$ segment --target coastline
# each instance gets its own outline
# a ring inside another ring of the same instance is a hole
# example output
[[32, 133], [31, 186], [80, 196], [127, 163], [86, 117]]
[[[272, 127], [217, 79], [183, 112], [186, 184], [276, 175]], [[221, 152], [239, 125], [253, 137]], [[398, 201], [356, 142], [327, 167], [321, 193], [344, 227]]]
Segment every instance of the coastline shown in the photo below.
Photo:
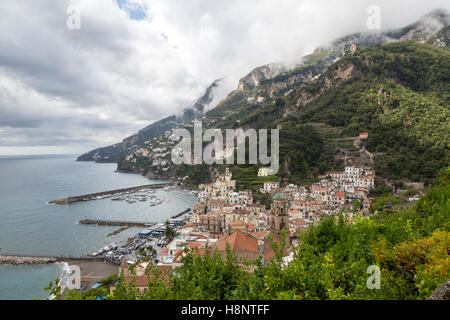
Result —
[[[96, 277], [89, 280], [97, 281], [112, 274], [118, 274], [118, 266], [103, 262], [103, 258], [95, 260], [84, 256], [100, 249], [112, 243], [127, 244], [130, 237], [134, 238], [143, 226], [108, 237], [116, 228], [102, 228], [94, 226], [80, 227], [77, 222], [84, 219], [101, 220], [109, 219], [116, 220], [145, 221], [150, 214], [157, 220], [162, 222], [195, 204], [195, 199], [185, 195], [183, 191], [173, 193], [161, 191], [161, 195], [171, 199], [171, 203], [166, 205], [163, 213], [159, 208], [151, 207], [144, 202], [139, 202], [134, 205], [123, 205], [106, 199], [93, 202], [83, 202], [68, 206], [59, 206], [46, 204], [47, 200], [70, 194], [81, 194], [103, 190], [112, 190], [157, 183], [167, 183], [168, 181], [151, 181], [141, 174], [115, 174], [116, 165], [111, 164], [99, 165], [84, 163], [77, 163], [70, 157], [28, 157], [20, 161], [2, 161], [5, 186], [1, 193], [2, 204], [11, 208], [11, 212], [2, 212], [2, 228], [0, 228], [0, 239], [2, 250], [0, 254], [0, 266], [4, 271], [0, 280], [0, 287], [4, 289], [8, 288], [8, 292], [2, 292], [1, 297], [9, 299], [30, 299], [34, 297], [45, 298], [43, 291], [50, 281], [67, 276], [68, 265], [80, 265], [82, 277]], [[33, 180], [28, 187], [30, 191], [25, 194], [21, 185], [13, 182], [22, 179]], [[42, 170], [26, 169], [38, 167]], [[21, 207], [12, 205], [19, 202]], [[49, 182], [42, 186], [44, 180]], [[166, 218], [160, 219], [161, 214]], [[130, 245], [128, 249], [135, 248]], [[59, 178], [64, 175], [64, 179]]]

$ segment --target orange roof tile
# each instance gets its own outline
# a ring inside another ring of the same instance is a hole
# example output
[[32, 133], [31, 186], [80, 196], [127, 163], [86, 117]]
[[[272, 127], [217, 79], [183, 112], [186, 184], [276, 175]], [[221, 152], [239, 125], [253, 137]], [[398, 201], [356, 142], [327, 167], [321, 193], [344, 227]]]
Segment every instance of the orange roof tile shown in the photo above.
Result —
[[201, 243], [197, 242], [190, 242], [192, 243], [188, 243], [187, 247], [190, 249], [193, 249], [198, 247], [201, 246]]
[[246, 235], [240, 231], [237, 231], [227, 237], [221, 239], [217, 241], [216, 246], [218, 251], [226, 252], [227, 244], [229, 244], [230, 249], [234, 251], [258, 252], [258, 240], [250, 235]]

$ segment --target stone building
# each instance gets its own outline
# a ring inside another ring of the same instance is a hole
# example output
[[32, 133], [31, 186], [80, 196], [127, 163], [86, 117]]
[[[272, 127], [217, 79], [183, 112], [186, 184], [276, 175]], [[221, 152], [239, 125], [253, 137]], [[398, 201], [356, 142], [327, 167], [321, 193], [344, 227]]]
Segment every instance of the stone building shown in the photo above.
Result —
[[212, 235], [217, 235], [222, 233], [222, 219], [221, 215], [217, 214], [211, 214], [207, 215], [203, 215], [199, 217], [200, 219], [200, 226], [202, 227], [203, 231], [208, 232]]
[[289, 231], [289, 226], [288, 203], [285, 197], [282, 193], [277, 193], [274, 197], [270, 212], [269, 219], [269, 226], [271, 229], [271, 231], [280, 236], [283, 229], [287, 232]]

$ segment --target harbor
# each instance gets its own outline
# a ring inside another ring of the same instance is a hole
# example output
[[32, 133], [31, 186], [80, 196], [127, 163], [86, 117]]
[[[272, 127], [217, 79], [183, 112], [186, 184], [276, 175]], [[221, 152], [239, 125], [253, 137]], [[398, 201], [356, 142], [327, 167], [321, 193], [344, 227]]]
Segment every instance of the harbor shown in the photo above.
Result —
[[[119, 251], [130, 242], [130, 259], [134, 258], [133, 252], [142, 253], [134, 251], [134, 247], [144, 240], [138, 238], [138, 233], [150, 228], [154, 223], [165, 223], [168, 219], [195, 205], [196, 200], [191, 191], [171, 184], [167, 181], [150, 180], [142, 175], [115, 173], [117, 164], [76, 163], [72, 157], [57, 158], [45, 156], [37, 159], [23, 159], [19, 161], [2, 161], [5, 187], [0, 196], [2, 205], [9, 208], [1, 212], [0, 240], [1, 254], [9, 258], [2, 258], [0, 286], [9, 290], [0, 290], [0, 298], [29, 299], [36, 297], [44, 300], [47, 296], [43, 288], [66, 272], [66, 263], [70, 265], [82, 265], [82, 275], [100, 277], [108, 275], [101, 272], [110, 269], [117, 274], [118, 267], [116, 263], [105, 262], [120, 256]], [[48, 205], [49, 200], [66, 198], [70, 196], [103, 193], [109, 190], [118, 190], [111, 197], [61, 205]], [[93, 225], [83, 225], [78, 222], [86, 219], [104, 221], [139, 222], [147, 225], [132, 227]], [[130, 203], [126, 200], [111, 200], [116, 197], [137, 197], [142, 194], [146, 194], [149, 200]], [[105, 252], [100, 257], [87, 256], [99, 251], [115, 242], [119, 248]], [[157, 197], [164, 201], [160, 205], [152, 206], [152, 202]], [[155, 238], [154, 249], [161, 250], [157, 245], [162, 238]], [[38, 170], [27, 170], [38, 166]], [[111, 251], [115, 254], [106, 256]]]
[[133, 237], [130, 237], [124, 244], [120, 245], [112, 243], [88, 255], [90, 257], [104, 260], [104, 262], [119, 265], [123, 258], [132, 263], [136, 262], [140, 258], [148, 258], [155, 260], [158, 252], [171, 240], [166, 238], [166, 232], [168, 227], [176, 231], [189, 219], [189, 213], [193, 210], [189, 208], [173, 216], [165, 223], [147, 222], [114, 221], [85, 219], [77, 222], [82, 225], [93, 225], [113, 227], [121, 227], [112, 233], [116, 234], [133, 227], [139, 227], [144, 228]]

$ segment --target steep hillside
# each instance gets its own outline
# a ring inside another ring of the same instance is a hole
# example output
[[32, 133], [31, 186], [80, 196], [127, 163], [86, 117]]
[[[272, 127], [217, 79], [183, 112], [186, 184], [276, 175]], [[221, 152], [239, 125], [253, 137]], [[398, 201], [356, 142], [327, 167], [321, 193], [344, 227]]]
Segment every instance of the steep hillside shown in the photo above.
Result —
[[[280, 167], [279, 178], [286, 178], [294, 182], [314, 179], [317, 174], [333, 169], [340, 170], [346, 165], [369, 165], [375, 167], [378, 175], [397, 182], [408, 181], [430, 182], [438, 170], [449, 163], [450, 53], [446, 49], [449, 42], [449, 15], [445, 11], [435, 10], [415, 23], [404, 28], [380, 34], [355, 34], [344, 37], [304, 58], [296, 67], [286, 71], [280, 64], [267, 65], [255, 69], [239, 82], [238, 89], [232, 92], [215, 108], [204, 114], [194, 112], [181, 122], [175, 119], [164, 119], [168, 129], [178, 126], [191, 127], [191, 120], [202, 115], [204, 127], [225, 129], [236, 128], [280, 128]], [[157, 178], [163, 170], [166, 175], [185, 177], [194, 173], [185, 166], [172, 169], [166, 147], [170, 144], [165, 136], [151, 145], [142, 145], [143, 140], [130, 141], [134, 149], [126, 145], [118, 169], [146, 174]], [[196, 183], [199, 177], [209, 178], [213, 174], [210, 167], [204, 166], [205, 173], [196, 171]], [[251, 185], [257, 182], [242, 175], [242, 180], [237, 183]], [[358, 138], [361, 131], [370, 133], [367, 141]], [[162, 149], [166, 150], [162, 153], [153, 150]]]
[[301, 88], [287, 97], [286, 113], [293, 115], [300, 123], [319, 122], [336, 127], [343, 127], [343, 133], [349, 136], [355, 136], [362, 132], [370, 132], [366, 145], [368, 150], [376, 155], [376, 168], [378, 173], [392, 179], [407, 178], [413, 180], [431, 179], [440, 169], [449, 163], [450, 130], [450, 96], [450, 54], [446, 51], [427, 45], [414, 42], [403, 42], [380, 46], [370, 49], [361, 49], [354, 54], [348, 55], [328, 69], [320, 79]]
[[[281, 169], [278, 176], [292, 181], [303, 180], [331, 169], [341, 169], [344, 164], [373, 165], [380, 176], [397, 181], [414, 181], [429, 182], [441, 168], [445, 167], [450, 162], [450, 95], [450, 52], [433, 46], [411, 41], [406, 41], [367, 48], [355, 48], [327, 69], [320, 77], [271, 100], [258, 104], [248, 103], [242, 93], [235, 92], [222, 102], [228, 106], [219, 105], [217, 109], [209, 112], [207, 116], [217, 116], [212, 128], [281, 128], [280, 145]], [[369, 132], [369, 138], [366, 142], [356, 139], [361, 132]]]
[[284, 94], [290, 90], [302, 84], [310, 81], [325, 71], [328, 67], [339, 59], [343, 57], [348, 50], [354, 50], [356, 46], [366, 48], [373, 47], [378, 44], [384, 44], [409, 40], [420, 42], [432, 41], [431, 38], [435, 38], [436, 46], [442, 46], [442, 34], [436, 34], [443, 28], [449, 25], [450, 21], [450, 16], [447, 11], [441, 9], [437, 9], [424, 16], [416, 22], [403, 28], [397, 29], [382, 33], [357, 33], [340, 38], [329, 45], [318, 48], [315, 52], [300, 59], [298, 64], [289, 70], [285, 70], [281, 64], [273, 64], [260, 67], [255, 69], [240, 81], [238, 90], [245, 93], [247, 97], [250, 97], [256, 88], [259, 94], [265, 95], [271, 98]]
[[448, 50], [450, 50], [449, 43], [450, 45], [450, 26], [447, 26], [442, 29], [434, 36], [428, 41], [429, 44]]

